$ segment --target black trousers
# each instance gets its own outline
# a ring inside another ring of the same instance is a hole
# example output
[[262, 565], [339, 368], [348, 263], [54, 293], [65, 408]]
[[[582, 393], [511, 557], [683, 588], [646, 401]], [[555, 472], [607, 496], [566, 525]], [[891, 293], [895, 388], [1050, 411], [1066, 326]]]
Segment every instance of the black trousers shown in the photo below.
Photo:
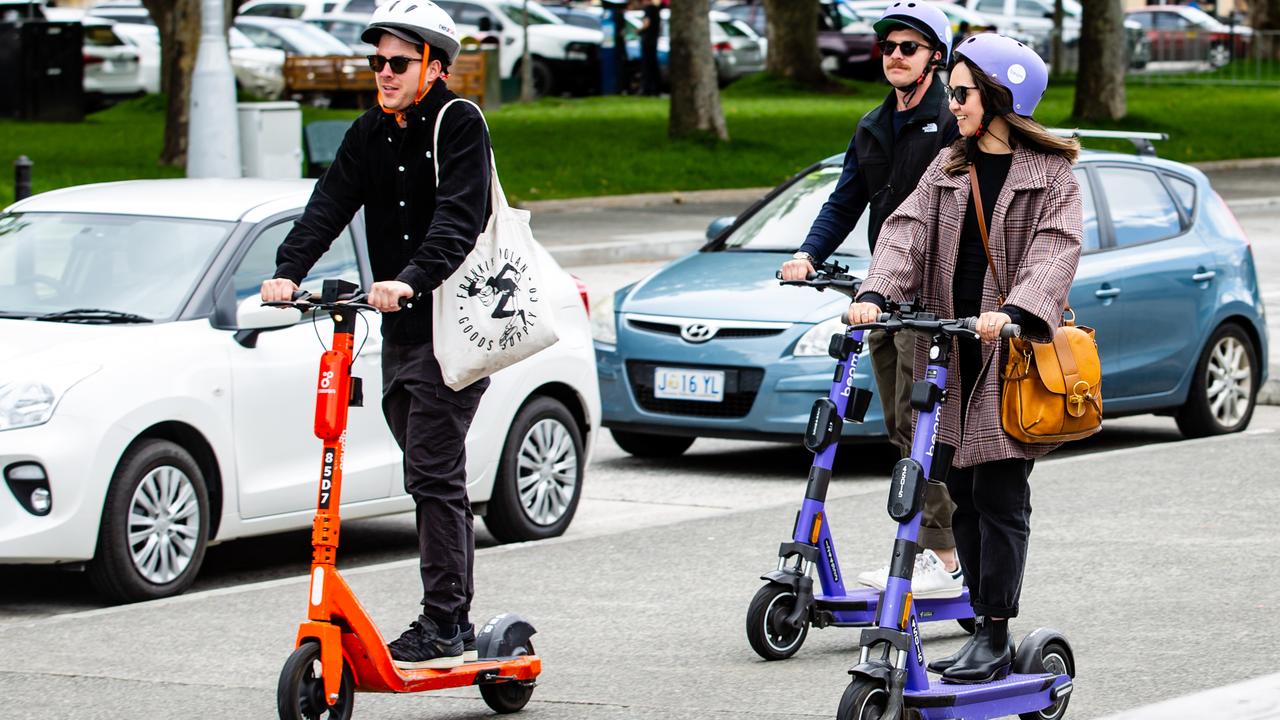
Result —
[[660, 68], [657, 47], [642, 46], [641, 55], [641, 95], [656, 96], [660, 94]]
[[465, 438], [489, 379], [482, 380], [457, 393], [445, 385], [431, 343], [408, 345], [384, 343], [382, 356], [384, 416], [403, 454], [404, 487], [415, 502], [419, 542], [424, 614], [444, 624], [466, 623], [474, 590], [473, 574], [474, 542], [473, 516], [467, 492]]
[[1029, 477], [1034, 464], [1033, 460], [1011, 459], [980, 464], [969, 468], [951, 468], [946, 484], [956, 508], [952, 516], [952, 528], [959, 558], [970, 592], [971, 604], [976, 614], [1004, 618], [1016, 617], [1027, 555], [1031, 511]]

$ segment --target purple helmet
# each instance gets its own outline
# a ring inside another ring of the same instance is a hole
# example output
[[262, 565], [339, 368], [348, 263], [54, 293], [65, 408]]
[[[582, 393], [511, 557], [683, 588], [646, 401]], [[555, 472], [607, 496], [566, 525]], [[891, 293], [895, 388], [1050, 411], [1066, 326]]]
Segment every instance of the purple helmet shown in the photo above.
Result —
[[958, 59], [963, 58], [997, 84], [1009, 90], [1012, 96], [1012, 112], [1025, 117], [1031, 117], [1047, 88], [1048, 72], [1044, 62], [1036, 52], [1022, 43], [1009, 37], [992, 33], [979, 33], [966, 39], [954, 49]]
[[883, 40], [889, 32], [900, 26], [915, 30], [935, 43], [935, 49], [942, 52], [942, 66], [949, 62], [952, 33], [950, 21], [942, 11], [930, 3], [922, 0], [896, 0], [884, 10], [879, 20], [874, 23], [873, 28], [879, 40]]

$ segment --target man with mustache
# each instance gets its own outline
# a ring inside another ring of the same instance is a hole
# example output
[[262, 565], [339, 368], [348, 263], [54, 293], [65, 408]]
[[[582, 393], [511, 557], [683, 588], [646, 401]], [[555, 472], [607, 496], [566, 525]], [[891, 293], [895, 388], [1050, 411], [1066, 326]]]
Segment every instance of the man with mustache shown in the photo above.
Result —
[[[936, 71], [947, 66], [952, 36], [950, 21], [939, 9], [921, 0], [902, 0], [887, 7], [875, 24], [885, 77], [893, 88], [882, 104], [861, 117], [846, 153], [841, 177], [800, 248], [782, 267], [783, 280], [803, 279], [843, 244], [864, 211], [868, 211], [868, 239], [872, 253], [883, 222], [917, 186], [922, 174], [939, 152], [959, 138], [956, 120], [948, 109], [942, 82], [936, 78]], [[928, 487], [919, 540], [924, 550], [917, 556], [912, 589], [916, 598], [955, 597], [964, 586], [950, 526], [953, 506], [943, 483], [930, 481]], [[905, 331], [892, 336], [876, 331], [867, 336], [889, 439], [906, 458], [911, 450], [912, 418], [910, 395], [913, 377], [914, 334]], [[888, 566], [858, 575], [860, 583], [884, 589]]]

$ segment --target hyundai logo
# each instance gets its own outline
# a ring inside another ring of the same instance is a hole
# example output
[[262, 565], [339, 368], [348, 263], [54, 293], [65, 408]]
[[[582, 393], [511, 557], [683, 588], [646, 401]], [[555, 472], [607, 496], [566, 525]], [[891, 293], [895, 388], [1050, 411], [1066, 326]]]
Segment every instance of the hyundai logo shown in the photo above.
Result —
[[681, 337], [686, 341], [692, 343], [701, 343], [706, 342], [713, 338], [719, 328], [700, 323], [692, 323], [682, 327], [681, 332]]

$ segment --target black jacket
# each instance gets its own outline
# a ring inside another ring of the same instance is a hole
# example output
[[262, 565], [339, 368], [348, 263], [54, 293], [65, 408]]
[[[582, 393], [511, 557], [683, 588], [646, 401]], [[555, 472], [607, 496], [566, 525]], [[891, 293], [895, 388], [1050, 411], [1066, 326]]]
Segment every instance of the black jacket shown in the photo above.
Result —
[[375, 107], [360, 116], [346, 133], [332, 165], [319, 179], [304, 212], [278, 250], [276, 276], [299, 283], [363, 205], [368, 248], [374, 281], [398, 280], [409, 284], [420, 297], [412, 309], [383, 315], [383, 340], [401, 345], [432, 341], [430, 292], [451, 275], [464, 261], [489, 217], [490, 142], [481, 113], [468, 103], [455, 103], [446, 114], [439, 135], [440, 187], [436, 187], [432, 157], [432, 135], [439, 110], [455, 96], [439, 79], [424, 98], [406, 111], [407, 128], [400, 128], [392, 116]]
[[906, 124], [895, 139], [893, 123], [897, 94], [891, 90], [885, 101], [862, 117], [847, 150], [840, 180], [819, 214], [801, 248], [822, 262], [838, 248], [855, 226], [863, 211], [869, 207], [868, 240], [873, 251], [882, 224], [916, 187], [923, 173], [939, 152], [960, 137], [955, 118], [946, 107], [942, 81], [936, 75]]

